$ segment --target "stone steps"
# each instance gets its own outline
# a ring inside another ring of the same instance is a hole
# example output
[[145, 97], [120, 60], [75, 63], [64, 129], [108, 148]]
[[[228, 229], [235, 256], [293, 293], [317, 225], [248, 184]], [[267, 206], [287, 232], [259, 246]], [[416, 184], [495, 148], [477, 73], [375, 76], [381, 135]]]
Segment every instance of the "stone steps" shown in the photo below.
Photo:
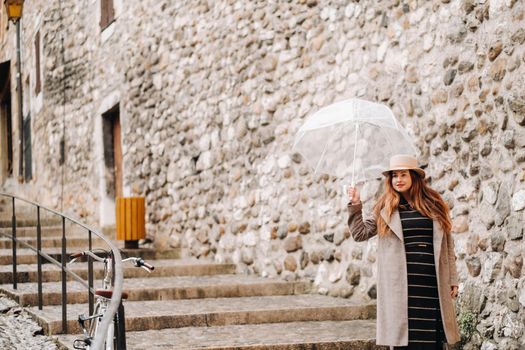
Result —
[[[142, 249], [122, 249], [123, 252], [129, 256], [140, 256], [147, 260], [164, 259], [177, 259], [180, 255], [180, 250], [176, 249], [161, 251], [150, 249], [140, 248]], [[30, 249], [17, 249], [17, 264], [37, 264], [37, 253]], [[0, 265], [12, 265], [12, 249], [0, 249]], [[44, 248], [42, 251], [58, 261], [61, 261], [61, 248]], [[73, 249], [67, 248], [68, 255], [83, 249], [87, 249], [87, 241], [85, 247], [76, 247]]]
[[[30, 207], [17, 207], [16, 212], [16, 219], [17, 227], [36, 227], [37, 221], [37, 215], [36, 208]], [[43, 226], [58, 225], [62, 225], [62, 217], [52, 213], [47, 212], [42, 210], [40, 213], [40, 225]], [[0, 227], [11, 227], [12, 217], [13, 219], [13, 213], [10, 206], [4, 206], [4, 211], [0, 213]], [[66, 219], [66, 224], [70, 223]]]
[[[252, 276], [228, 275], [218, 275], [214, 276], [192, 276], [137, 278], [125, 279], [124, 290], [129, 293], [129, 301], [140, 300], [164, 300], [210, 298], [282, 295], [304, 294], [309, 292], [311, 287], [309, 282], [288, 282], [278, 279], [268, 279]], [[16, 291], [11, 284], [0, 285], [0, 291], [22, 305], [37, 305], [37, 283], [25, 283], [19, 284]], [[59, 305], [62, 300], [61, 283], [49, 282], [42, 285], [44, 296], [43, 301], [44, 305]], [[87, 293], [85, 287], [76, 281], [67, 283], [67, 300], [69, 304], [87, 303]], [[95, 288], [99, 285], [100, 281], [96, 281]]]
[[[84, 248], [88, 246], [88, 242], [87, 238], [77, 237], [66, 237], [67, 243], [68, 248]], [[55, 237], [42, 237], [41, 240], [42, 248], [50, 248], [57, 247], [61, 246], [61, 238]], [[7, 238], [0, 238], [0, 249], [12, 249], [12, 240]], [[37, 239], [30, 237], [18, 237], [16, 238], [36, 248], [37, 244]], [[101, 248], [106, 247], [106, 243], [102, 239], [98, 238], [93, 238], [92, 243], [94, 248]], [[25, 248], [19, 244], [18, 247], [22, 249]]]
[[[49, 238], [62, 239], [62, 228], [58, 226], [41, 226], [41, 239]], [[66, 227], [66, 234], [65, 232], [66, 239], [75, 238], [83, 238], [87, 240], [88, 236], [87, 230], [80, 228], [76, 228], [74, 229]], [[36, 231], [36, 227], [17, 227], [17, 238], [31, 238], [36, 239], [37, 235]], [[11, 228], [0, 228], [0, 235], [4, 238], [11, 238]], [[92, 239], [98, 239], [98, 237], [94, 234], [92, 234]]]
[[[16, 221], [17, 225], [17, 231], [19, 227], [33, 227], [36, 231], [37, 222], [36, 218], [32, 218], [28, 216], [22, 217], [17, 217]], [[54, 226], [63, 224], [61, 218], [42, 218], [40, 221], [41, 226]], [[12, 224], [12, 220], [10, 215], [5, 215], [0, 216], [0, 228], [11, 228]]]
[[[275, 323], [205, 327], [188, 327], [176, 329], [153, 330], [136, 332], [126, 332], [126, 340], [127, 348], [135, 350], [158, 349], [189, 350], [193, 349], [206, 350], [387, 350], [388, 348], [375, 345], [375, 320], [353, 320], [349, 321], [330, 321]], [[68, 335], [57, 337], [63, 349], [72, 349], [72, 342], [80, 336]]]
[[[30, 249], [19, 248], [17, 251], [17, 265], [24, 264], [37, 264], [37, 257], [36, 252]], [[12, 249], [0, 249], [0, 265], [12, 265]], [[48, 248], [46, 249], [42, 249], [43, 252], [49, 255], [60, 262], [61, 252], [60, 248]]]
[[[375, 304], [358, 305], [346, 299], [310, 294], [313, 285], [307, 281], [287, 281], [247, 275], [235, 275], [236, 266], [232, 264], [221, 264], [190, 259], [179, 259], [181, 250], [157, 251], [150, 249], [124, 250], [122, 256], [141, 256], [156, 267], [151, 274], [130, 265], [124, 265], [124, 289], [130, 297], [124, 302], [126, 313], [127, 349], [154, 349], [163, 348], [176, 349], [241, 350], [268, 349], [272, 350], [339, 349], [375, 350], [384, 348], [375, 346]], [[61, 268], [51, 264], [43, 264], [43, 311], [37, 308], [36, 254], [28, 249], [18, 248], [17, 253], [18, 289], [12, 289], [11, 240], [0, 238], [0, 292], [23, 305], [48, 334], [55, 335], [63, 349], [72, 349], [73, 340], [81, 337], [77, 319], [79, 314], [88, 314], [88, 293], [83, 285], [73, 280], [67, 282], [67, 312], [68, 332], [75, 334], [58, 335], [62, 330], [62, 297], [60, 280]], [[54, 218], [42, 225], [43, 251], [60, 261], [62, 228], [60, 219]], [[36, 221], [19, 210], [17, 236], [36, 247]], [[87, 232], [77, 227], [67, 225], [66, 232], [68, 254], [87, 248]], [[87, 262], [82, 261], [67, 265], [83, 279], [87, 279]], [[5, 211], [0, 216], [0, 233], [11, 234], [11, 220]], [[95, 288], [100, 286], [102, 274], [101, 264], [94, 262]], [[123, 242], [117, 242], [117, 246], [123, 248]]]
[[[126, 279], [131, 278], [138, 278], [146, 276], [150, 277], [189, 276], [198, 276], [222, 274], [233, 274], [236, 268], [234, 264], [218, 264], [201, 261], [195, 259], [179, 260], [150, 260], [149, 262], [155, 265], [155, 270], [148, 274], [143, 270], [124, 263], [124, 276]], [[37, 282], [37, 264], [30, 264], [17, 266], [18, 283]], [[59, 282], [61, 278], [61, 269], [53, 264], [42, 264], [42, 274], [43, 282]], [[0, 284], [5, 284], [12, 283], [12, 265], [0, 265]], [[85, 280], [87, 280], [87, 263], [75, 263], [75, 265], [68, 265], [71, 270]], [[94, 276], [95, 280], [101, 280], [103, 273], [103, 269], [101, 264], [94, 262]]]
[[[57, 238], [62, 237], [62, 226], [58, 226], [41, 226], [41, 238]], [[66, 238], [88, 238], [88, 232], [78, 227], [74, 229], [66, 227]], [[17, 238], [26, 237], [31, 237], [36, 238], [36, 226], [31, 226], [29, 227], [17, 227]], [[11, 228], [9, 224], [9, 227], [0, 228], [0, 236], [5, 237], [2, 233], [11, 236]], [[97, 238], [93, 233], [92, 238]]]
[[[282, 296], [195, 299], [150, 301], [125, 301], [126, 331], [140, 331], [187, 327], [205, 327], [248, 324], [279, 323], [306, 321], [341, 321], [361, 319], [369, 319], [375, 315], [375, 304], [359, 305], [344, 299], [318, 295], [286, 295]], [[62, 312], [60, 306], [51, 306], [39, 310], [35, 307], [28, 309], [47, 334], [59, 334], [62, 330]], [[78, 324], [77, 319], [80, 314], [88, 314], [88, 304], [83, 304], [68, 305], [68, 333], [80, 334], [81, 330]]]
[[[36, 208], [28, 205], [21, 206], [18, 202], [16, 205], [16, 215], [20, 217], [36, 217], [37, 213]], [[7, 204], [0, 202], [0, 207], [1, 209], [0, 214], [0, 218], [9, 217], [9, 219], [12, 215], [12, 203]], [[44, 210], [41, 210], [40, 217], [48, 217], [56, 214], [51, 213]]]

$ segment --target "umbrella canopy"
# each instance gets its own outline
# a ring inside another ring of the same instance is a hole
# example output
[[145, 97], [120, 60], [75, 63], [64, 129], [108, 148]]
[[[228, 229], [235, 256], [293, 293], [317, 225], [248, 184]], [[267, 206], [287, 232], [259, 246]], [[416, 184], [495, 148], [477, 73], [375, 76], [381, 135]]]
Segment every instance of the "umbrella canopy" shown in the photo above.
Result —
[[387, 106], [360, 99], [354, 98], [338, 102], [323, 108], [308, 118], [296, 134], [293, 149], [304, 157], [307, 163], [318, 173], [324, 173], [351, 180], [352, 184], [372, 178], [381, 177], [381, 173], [387, 169], [390, 157], [396, 154], [407, 154], [416, 155], [416, 149], [407, 133], [395, 118], [393, 113]]

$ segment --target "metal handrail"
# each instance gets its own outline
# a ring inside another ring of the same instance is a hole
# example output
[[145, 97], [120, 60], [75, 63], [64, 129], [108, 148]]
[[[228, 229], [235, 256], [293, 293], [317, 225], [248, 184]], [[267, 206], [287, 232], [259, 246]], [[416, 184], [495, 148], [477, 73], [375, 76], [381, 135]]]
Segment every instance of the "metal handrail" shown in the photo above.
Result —
[[[89, 309], [90, 315], [93, 311], [94, 294], [93, 283], [93, 270], [92, 259], [88, 257], [88, 281], [87, 283], [78, 275], [66, 267], [66, 243], [65, 228], [66, 220], [83, 228], [88, 231], [88, 239], [89, 249], [92, 250], [92, 233], [102, 239], [110, 248], [114, 257], [114, 279], [113, 292], [108, 309], [105, 313], [95, 336], [92, 349], [102, 349], [104, 345], [105, 337], [108, 328], [118, 310], [121, 300], [122, 289], [123, 281], [122, 260], [119, 249], [103, 234], [95, 229], [59, 212], [36, 203], [11, 194], [0, 192], [0, 197], [6, 197], [10, 199], [12, 203], [12, 235], [0, 232], [1, 235], [11, 238], [13, 254], [12, 260], [13, 266], [13, 289], [17, 290], [17, 266], [16, 251], [17, 243], [32, 250], [37, 253], [38, 297], [38, 306], [41, 311], [42, 307], [42, 284], [41, 257], [53, 264], [61, 268], [62, 298], [62, 329], [65, 334], [67, 331], [67, 318], [66, 311], [67, 305], [66, 274], [70, 276], [88, 289], [89, 297]], [[41, 242], [41, 228], [40, 211], [41, 209], [61, 217], [62, 221], [62, 242], [61, 246], [62, 252], [60, 262], [42, 251]], [[29, 204], [37, 209], [37, 249], [25, 242], [16, 238], [16, 200]]]

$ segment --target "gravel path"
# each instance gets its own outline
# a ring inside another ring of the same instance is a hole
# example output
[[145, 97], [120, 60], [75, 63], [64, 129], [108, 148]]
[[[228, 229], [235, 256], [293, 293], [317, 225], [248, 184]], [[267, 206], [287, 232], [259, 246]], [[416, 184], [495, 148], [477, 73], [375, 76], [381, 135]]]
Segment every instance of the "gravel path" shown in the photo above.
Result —
[[58, 348], [55, 342], [49, 337], [42, 335], [42, 329], [37, 323], [33, 321], [23, 308], [13, 301], [3, 296], [0, 296], [0, 349], [5, 350], [27, 350], [31, 349], [48, 350], [57, 350]]

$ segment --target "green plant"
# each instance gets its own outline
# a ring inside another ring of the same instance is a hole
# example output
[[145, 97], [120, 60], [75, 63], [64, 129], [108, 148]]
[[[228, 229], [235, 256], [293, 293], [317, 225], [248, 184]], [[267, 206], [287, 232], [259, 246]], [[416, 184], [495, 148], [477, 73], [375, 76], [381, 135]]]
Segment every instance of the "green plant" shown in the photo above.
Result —
[[462, 310], [458, 318], [458, 324], [461, 337], [461, 344], [464, 345], [468, 342], [476, 330], [477, 318], [477, 314], [476, 314], [470, 310], [466, 309], [467, 310]]

